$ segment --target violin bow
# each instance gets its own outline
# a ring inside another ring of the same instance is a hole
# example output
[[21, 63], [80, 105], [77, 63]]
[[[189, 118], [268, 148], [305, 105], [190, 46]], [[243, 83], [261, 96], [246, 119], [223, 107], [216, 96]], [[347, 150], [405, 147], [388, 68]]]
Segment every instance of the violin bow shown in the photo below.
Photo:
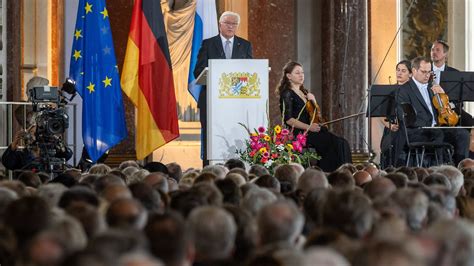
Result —
[[324, 126], [332, 123], [344, 120], [354, 117], [361, 115], [363, 115], [367, 113], [365, 112], [361, 112], [359, 113], [358, 113], [346, 116], [340, 118], [325, 122], [320, 124], [320, 126]]

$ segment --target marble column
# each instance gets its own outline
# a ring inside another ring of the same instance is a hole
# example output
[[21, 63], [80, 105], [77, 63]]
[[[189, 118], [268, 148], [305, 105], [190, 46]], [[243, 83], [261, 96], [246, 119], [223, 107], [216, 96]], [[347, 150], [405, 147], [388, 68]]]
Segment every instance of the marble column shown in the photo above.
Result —
[[[133, 6], [133, 0], [107, 0], [106, 2], [110, 20], [114, 43], [115, 52], [118, 66], [121, 71], [123, 68], [123, 63], [125, 55]], [[135, 148], [135, 108], [125, 94], [123, 94], [123, 98], [125, 107], [125, 116], [128, 134], [126, 139], [112, 149], [107, 163], [114, 165], [116, 161], [123, 161], [127, 159], [136, 159]]]
[[281, 123], [281, 117], [278, 99], [275, 95], [275, 89], [280, 78], [282, 67], [290, 60], [296, 60], [297, 55], [296, 52], [296, 0], [248, 0], [249, 14], [248, 22], [249, 26], [248, 32], [250, 41], [252, 42], [254, 58], [261, 59], [269, 59], [269, 64], [271, 68], [269, 79], [269, 91], [270, 93], [269, 114], [272, 124]]
[[[368, 73], [367, 66], [367, 0], [322, 0], [321, 34], [322, 46], [322, 109], [323, 115], [327, 120], [331, 120], [365, 111]], [[346, 138], [349, 142], [353, 153], [367, 152], [367, 120], [364, 115], [359, 117], [347, 119], [330, 125], [330, 130], [335, 133]]]

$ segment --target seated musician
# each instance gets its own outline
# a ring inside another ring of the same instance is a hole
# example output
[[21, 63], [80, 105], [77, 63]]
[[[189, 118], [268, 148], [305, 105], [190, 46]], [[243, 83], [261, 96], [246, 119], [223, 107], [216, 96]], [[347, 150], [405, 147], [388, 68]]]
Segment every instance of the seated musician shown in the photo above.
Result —
[[408, 137], [410, 142], [426, 141], [431, 142], [446, 142], [452, 144], [454, 148], [453, 160], [456, 165], [463, 159], [468, 156], [469, 148], [469, 132], [464, 129], [457, 129], [453, 127], [447, 127], [442, 129], [422, 128], [423, 127], [431, 127], [438, 126], [438, 112], [432, 101], [434, 94], [443, 94], [444, 90], [437, 84], [431, 85], [429, 83], [431, 75], [431, 64], [430, 59], [423, 57], [416, 57], [412, 62], [412, 69], [413, 77], [406, 83], [400, 87], [397, 99], [398, 103], [410, 103], [416, 111], [416, 120], [413, 127], [407, 129]]
[[[280, 97], [280, 109], [284, 118], [285, 123], [290, 127], [294, 127], [294, 134], [302, 133], [308, 129], [307, 144], [310, 147], [315, 148], [316, 152], [323, 158], [318, 162], [319, 167], [326, 172], [330, 172], [335, 170], [341, 165], [351, 161], [351, 156], [348, 141], [329, 132], [326, 127], [320, 125], [312, 120], [312, 116], [305, 107], [308, 100], [316, 105], [316, 100], [313, 94], [307, 92], [303, 85], [304, 81], [304, 74], [302, 65], [296, 62], [289, 62], [284, 66], [281, 79], [277, 88], [276, 92]], [[315, 114], [319, 117], [321, 114]]]
[[[383, 136], [382, 137], [380, 147], [381, 151], [381, 155], [380, 164], [383, 169], [389, 166], [399, 166], [404, 165], [404, 162], [396, 162], [399, 158], [403, 148], [404, 143], [404, 136], [403, 132], [400, 132], [399, 129], [398, 119], [395, 115], [395, 117], [390, 117], [382, 118], [381, 122], [384, 126]], [[412, 71], [411, 62], [408, 60], [401, 60], [396, 66], [396, 75], [397, 85], [402, 85], [409, 81], [412, 76]]]

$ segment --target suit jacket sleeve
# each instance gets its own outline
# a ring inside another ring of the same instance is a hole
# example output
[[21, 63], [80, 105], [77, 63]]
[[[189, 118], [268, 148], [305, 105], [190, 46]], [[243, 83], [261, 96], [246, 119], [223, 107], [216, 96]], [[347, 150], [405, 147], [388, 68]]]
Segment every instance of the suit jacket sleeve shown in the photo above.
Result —
[[207, 40], [204, 40], [202, 44], [198, 54], [198, 58], [195, 69], [193, 73], [195, 78], [197, 78], [201, 73], [208, 65], [209, 54], [208, 53], [208, 47], [210, 42], [208, 38]]

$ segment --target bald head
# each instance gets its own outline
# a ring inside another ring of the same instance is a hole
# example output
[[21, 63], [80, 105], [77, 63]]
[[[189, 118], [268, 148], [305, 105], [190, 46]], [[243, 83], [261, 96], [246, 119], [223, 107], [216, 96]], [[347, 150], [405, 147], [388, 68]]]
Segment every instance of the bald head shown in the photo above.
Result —
[[371, 174], [366, 171], [362, 170], [357, 170], [353, 175], [355, 182], [357, 186], [362, 186], [362, 185], [367, 183], [373, 180]]

